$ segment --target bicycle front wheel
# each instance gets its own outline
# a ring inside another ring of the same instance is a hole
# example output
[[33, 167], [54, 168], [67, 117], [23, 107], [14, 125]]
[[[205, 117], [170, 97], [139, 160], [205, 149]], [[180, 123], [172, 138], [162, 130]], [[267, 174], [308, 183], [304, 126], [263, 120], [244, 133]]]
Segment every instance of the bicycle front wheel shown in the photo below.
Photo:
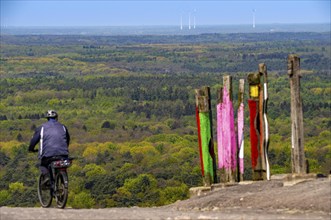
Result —
[[45, 179], [45, 175], [41, 174], [39, 177], [38, 186], [38, 197], [42, 207], [45, 208], [50, 207], [50, 206], [52, 203], [52, 196], [51, 187], [49, 186], [45, 186], [44, 179]]
[[57, 206], [59, 208], [65, 208], [67, 202], [68, 196], [68, 177], [66, 172], [64, 171], [60, 171], [56, 176], [56, 190], [55, 194]]

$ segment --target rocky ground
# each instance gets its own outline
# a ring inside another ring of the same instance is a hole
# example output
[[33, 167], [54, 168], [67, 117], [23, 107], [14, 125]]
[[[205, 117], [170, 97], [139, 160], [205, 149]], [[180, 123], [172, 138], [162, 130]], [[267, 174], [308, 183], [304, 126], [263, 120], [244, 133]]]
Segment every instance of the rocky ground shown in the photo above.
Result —
[[63, 210], [52, 208], [20, 208], [0, 207], [0, 220], [28, 219], [134, 219], [158, 219], [177, 220], [181, 219], [185, 220], [202, 219], [327, 219], [331, 219], [331, 177], [328, 178], [286, 179], [274, 179], [270, 181], [249, 182], [245, 182], [238, 184], [227, 185], [221, 184], [214, 187], [210, 190], [206, 189], [200, 190], [198, 194], [185, 201], [179, 201], [173, 204], [163, 207], [141, 208], [137, 207], [129, 208], [87, 209], [75, 209], [67, 208]]

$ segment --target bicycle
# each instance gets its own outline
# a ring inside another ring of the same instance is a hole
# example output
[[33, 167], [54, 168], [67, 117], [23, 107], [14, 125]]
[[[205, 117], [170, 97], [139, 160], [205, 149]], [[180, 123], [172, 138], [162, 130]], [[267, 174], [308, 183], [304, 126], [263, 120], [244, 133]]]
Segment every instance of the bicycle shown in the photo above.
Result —
[[55, 198], [56, 202], [58, 208], [65, 208], [67, 202], [68, 196], [68, 184], [69, 182], [67, 172], [67, 168], [71, 166], [73, 158], [53, 157], [51, 162], [48, 167], [48, 174], [40, 174], [38, 182], [38, 197], [42, 207], [47, 208], [51, 206], [53, 198]]

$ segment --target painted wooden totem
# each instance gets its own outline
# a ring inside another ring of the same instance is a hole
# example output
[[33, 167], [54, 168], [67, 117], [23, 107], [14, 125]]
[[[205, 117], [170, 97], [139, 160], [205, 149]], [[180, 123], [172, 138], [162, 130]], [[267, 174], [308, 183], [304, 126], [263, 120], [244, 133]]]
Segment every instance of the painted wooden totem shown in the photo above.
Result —
[[253, 173], [253, 180], [270, 180], [270, 167], [268, 159], [269, 135], [269, 126], [267, 118], [267, 107], [268, 95], [267, 86], [268, 88], [267, 79], [267, 70], [265, 64], [261, 63], [263, 64], [259, 64], [259, 73], [252, 73], [248, 75], [249, 91], [249, 95], [250, 99], [248, 101], [250, 116], [250, 129], [251, 151], [251, 158]]
[[239, 150], [238, 157], [238, 173], [239, 181], [243, 181], [244, 167], [244, 79], [240, 79], [239, 82], [238, 104], [237, 117], [237, 127], [238, 147], [238, 152]]
[[[232, 100], [232, 80], [231, 76], [223, 76], [223, 88], [219, 92], [219, 98], [217, 106], [217, 134], [218, 156], [218, 167], [221, 171], [221, 181], [228, 182], [232, 182], [236, 181], [236, 177], [237, 173], [236, 171], [237, 167], [237, 143], [235, 130], [234, 113], [233, 105]], [[224, 177], [222, 176], [224, 172]]]
[[216, 165], [214, 149], [213, 137], [212, 126], [213, 128], [212, 121], [212, 116], [210, 96], [210, 87], [203, 87], [203, 88], [195, 90], [196, 100], [196, 117], [198, 132], [198, 137], [200, 156], [201, 168], [203, 180], [205, 186], [209, 186], [213, 183], [217, 183], [216, 170]]

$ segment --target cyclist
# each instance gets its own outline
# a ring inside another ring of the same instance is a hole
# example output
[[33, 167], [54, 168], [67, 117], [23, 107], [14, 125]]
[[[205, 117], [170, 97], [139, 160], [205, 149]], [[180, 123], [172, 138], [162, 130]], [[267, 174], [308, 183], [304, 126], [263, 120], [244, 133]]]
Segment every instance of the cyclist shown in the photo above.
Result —
[[[48, 165], [51, 163], [54, 156], [67, 157], [69, 153], [68, 148], [70, 141], [70, 136], [67, 128], [62, 124], [58, 122], [58, 115], [56, 111], [52, 110], [48, 110], [46, 114], [48, 121], [36, 129], [34, 134], [30, 142], [28, 150], [31, 152], [38, 152], [38, 150], [34, 149], [38, 142], [40, 142], [38, 158], [40, 159], [40, 169], [41, 173], [45, 175], [49, 173], [48, 169]], [[49, 177], [46, 177], [45, 182], [48, 181]]]

